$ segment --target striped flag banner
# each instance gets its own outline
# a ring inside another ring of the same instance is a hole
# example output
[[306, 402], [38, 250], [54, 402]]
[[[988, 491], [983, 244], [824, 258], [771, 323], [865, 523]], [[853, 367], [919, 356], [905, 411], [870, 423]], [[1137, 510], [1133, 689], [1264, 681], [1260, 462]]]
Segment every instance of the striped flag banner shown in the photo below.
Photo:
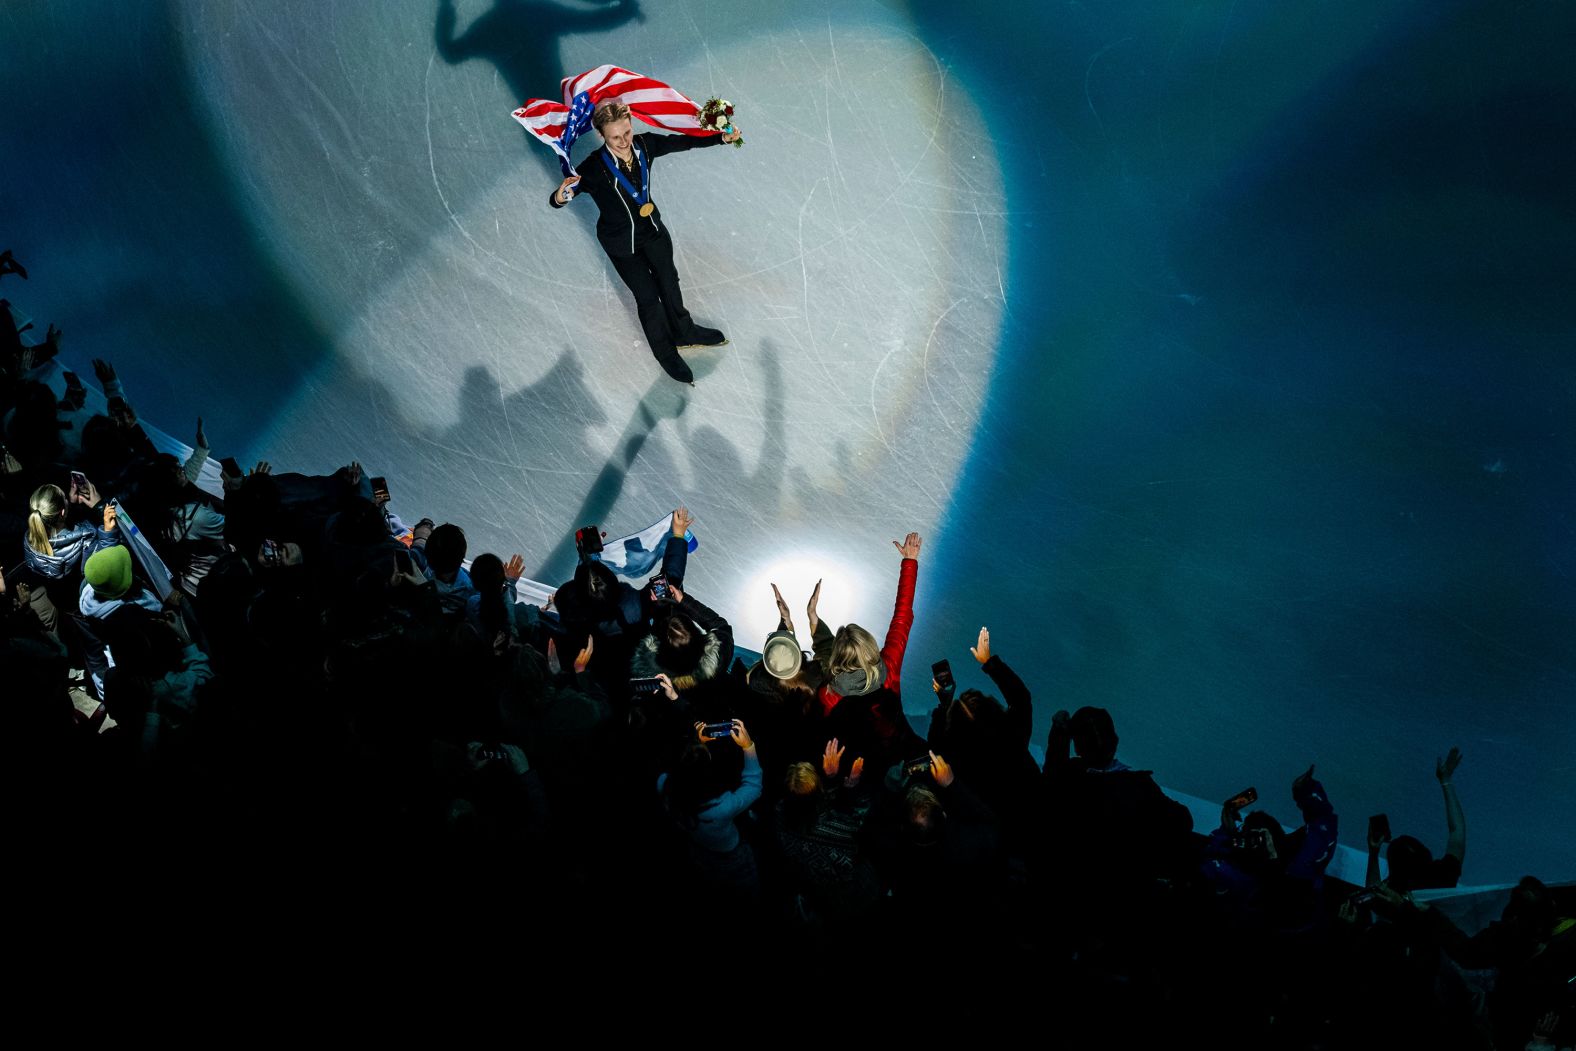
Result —
[[577, 174], [570, 159], [570, 151], [576, 139], [590, 129], [592, 111], [600, 102], [617, 99], [629, 107], [633, 115], [653, 127], [689, 135], [717, 135], [718, 131], [700, 127], [700, 106], [686, 96], [660, 81], [613, 65], [604, 65], [561, 81], [563, 101], [531, 99], [511, 114], [527, 131], [554, 151], [566, 176]]

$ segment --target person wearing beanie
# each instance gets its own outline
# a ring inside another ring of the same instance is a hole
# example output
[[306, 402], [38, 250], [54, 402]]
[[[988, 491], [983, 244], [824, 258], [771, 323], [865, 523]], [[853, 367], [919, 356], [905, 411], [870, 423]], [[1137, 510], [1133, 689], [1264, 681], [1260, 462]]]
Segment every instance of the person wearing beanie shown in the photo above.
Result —
[[161, 612], [163, 607], [159, 599], [136, 582], [133, 575], [130, 549], [122, 544], [100, 550], [89, 557], [84, 566], [84, 579], [80, 595], [80, 612], [87, 617], [103, 620], [125, 605], [137, 605], [154, 612]]
[[112, 655], [105, 640], [104, 622], [117, 611], [129, 605], [139, 606], [157, 614], [164, 608], [158, 599], [134, 580], [130, 549], [122, 544], [97, 551], [85, 561], [78, 607], [83, 619], [77, 623], [84, 637], [86, 670], [97, 697], [103, 700], [105, 679], [111, 666]]

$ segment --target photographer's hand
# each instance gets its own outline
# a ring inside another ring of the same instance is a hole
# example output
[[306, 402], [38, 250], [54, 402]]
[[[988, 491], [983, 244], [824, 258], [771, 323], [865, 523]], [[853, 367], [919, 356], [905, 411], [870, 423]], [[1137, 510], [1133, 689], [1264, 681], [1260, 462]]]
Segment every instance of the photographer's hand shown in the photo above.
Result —
[[755, 749], [755, 745], [742, 720], [734, 718], [731, 722], [731, 739], [746, 753], [751, 752]]
[[670, 701], [676, 701], [680, 698], [678, 692], [674, 686], [670, 677], [665, 673], [658, 673], [655, 677], [661, 685], [664, 696]]
[[931, 760], [930, 773], [937, 785], [943, 788], [949, 787], [955, 781], [955, 775], [951, 767], [943, 758], [932, 750], [929, 754]]

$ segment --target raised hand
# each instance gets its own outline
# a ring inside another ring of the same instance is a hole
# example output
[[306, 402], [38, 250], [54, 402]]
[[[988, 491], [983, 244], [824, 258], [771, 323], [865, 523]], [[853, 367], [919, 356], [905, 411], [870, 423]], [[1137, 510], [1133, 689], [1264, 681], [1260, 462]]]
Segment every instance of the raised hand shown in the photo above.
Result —
[[74, 487], [71, 496], [72, 501], [91, 508], [97, 506], [101, 500], [99, 492], [91, 481], [86, 481], [85, 485], [80, 488]]
[[516, 553], [504, 565], [503, 570], [506, 580], [517, 581], [523, 576], [523, 555]]
[[588, 635], [587, 644], [577, 655], [574, 662], [574, 669], [576, 673], [580, 673], [584, 672], [592, 656], [594, 647], [594, 639]]
[[567, 178], [562, 181], [556, 193], [557, 199], [560, 204], [566, 204], [575, 196], [573, 188], [580, 180], [580, 176], [576, 175]]
[[1308, 770], [1298, 776], [1294, 781], [1292, 785], [1293, 792], [1295, 793], [1313, 780], [1314, 765], [1310, 764]]
[[681, 506], [672, 511], [672, 536], [683, 539], [689, 527], [693, 522], [693, 518], [685, 507]]
[[817, 631], [820, 622], [817, 613], [817, 607], [821, 591], [822, 580], [818, 580], [807, 605], [807, 618], [812, 635]]
[[252, 475], [266, 475], [271, 474], [271, 465], [266, 461], [259, 461], [249, 474]]
[[550, 674], [555, 676], [561, 674], [562, 670], [562, 666], [558, 654], [555, 639], [549, 638], [547, 645], [547, 663]]
[[0, 252], [0, 275], [11, 273], [25, 280], [28, 279], [28, 273], [25, 267], [15, 260], [11, 249]]
[[837, 739], [833, 738], [826, 744], [822, 759], [822, 765], [823, 773], [828, 777], [836, 776], [840, 768], [841, 760], [846, 747], [840, 747]]
[[209, 448], [203, 425], [203, 421], [200, 416], [197, 420], [196, 437], [195, 435], [196, 448], [203, 449]]
[[106, 386], [115, 381], [117, 376], [113, 367], [107, 360], [94, 358], [92, 362], [95, 374], [101, 384]]
[[849, 788], [855, 787], [859, 782], [863, 772], [864, 766], [864, 757], [861, 756], [854, 759], [849, 775], [845, 779], [845, 786]]
[[112, 532], [116, 530], [118, 523], [118, 513], [115, 507], [112, 503], [106, 503], [103, 515], [103, 528], [105, 532]]
[[1442, 759], [1436, 759], [1436, 777], [1441, 785], [1449, 784], [1453, 774], [1461, 762], [1462, 755], [1458, 747], [1452, 747], [1446, 757]]
[[981, 666], [991, 659], [990, 638], [988, 629], [982, 626], [979, 632], [977, 645], [969, 650], [971, 654]]
[[938, 786], [945, 788], [950, 786], [956, 778], [952, 768], [943, 758], [932, 750], [929, 754], [931, 760], [930, 771], [932, 777]]
[[348, 480], [352, 487], [358, 486], [363, 474], [363, 470], [358, 461], [352, 461], [346, 468]]
[[904, 559], [917, 559], [921, 548], [921, 536], [916, 532], [910, 532], [901, 544], [895, 540], [891, 541]]
[[781, 622], [792, 632], [793, 629], [790, 610], [782, 596], [777, 585], [774, 583], [771, 585]]

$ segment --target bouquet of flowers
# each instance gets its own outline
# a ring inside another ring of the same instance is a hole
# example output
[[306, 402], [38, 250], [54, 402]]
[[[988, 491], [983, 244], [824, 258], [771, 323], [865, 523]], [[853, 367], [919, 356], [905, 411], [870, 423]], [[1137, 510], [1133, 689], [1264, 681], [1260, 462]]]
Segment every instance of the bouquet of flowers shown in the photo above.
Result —
[[[701, 108], [698, 120], [699, 126], [704, 129], [716, 131], [720, 133], [732, 133], [734, 129], [731, 119], [735, 108], [728, 100], [712, 97]], [[744, 143], [742, 137], [733, 142], [734, 147], [741, 147]]]

